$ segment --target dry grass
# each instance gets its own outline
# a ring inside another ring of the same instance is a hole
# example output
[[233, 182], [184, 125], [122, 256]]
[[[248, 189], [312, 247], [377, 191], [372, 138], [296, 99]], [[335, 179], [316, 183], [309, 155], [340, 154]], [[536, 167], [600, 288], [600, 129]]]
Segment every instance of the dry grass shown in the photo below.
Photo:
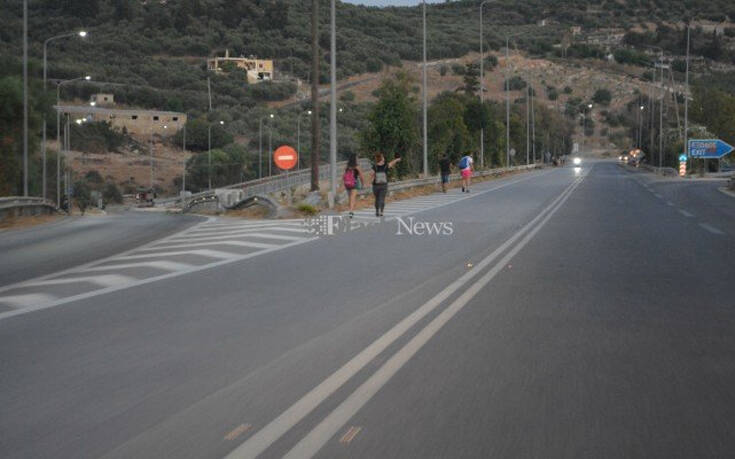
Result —
[[11, 217], [1, 220], [0, 221], [0, 229], [6, 230], [9, 229], [22, 229], [55, 222], [64, 217], [60, 215], [39, 215], [37, 216], [29, 216]]

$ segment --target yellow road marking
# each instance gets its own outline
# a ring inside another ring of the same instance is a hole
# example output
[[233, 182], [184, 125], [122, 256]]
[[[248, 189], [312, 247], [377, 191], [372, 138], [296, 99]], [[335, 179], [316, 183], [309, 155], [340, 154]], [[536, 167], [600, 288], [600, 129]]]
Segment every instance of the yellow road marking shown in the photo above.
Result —
[[241, 424], [225, 435], [223, 439], [230, 441], [235, 439], [252, 429], [252, 424]]
[[341, 438], [339, 442], [346, 445], [350, 443], [361, 430], [363, 428], [359, 427], [351, 426]]

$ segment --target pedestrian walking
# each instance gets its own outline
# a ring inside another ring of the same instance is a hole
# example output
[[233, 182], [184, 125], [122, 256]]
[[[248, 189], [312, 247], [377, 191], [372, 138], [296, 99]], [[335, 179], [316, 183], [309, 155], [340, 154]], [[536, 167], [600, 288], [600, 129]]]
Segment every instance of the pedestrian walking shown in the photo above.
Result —
[[473, 159], [470, 152], [468, 153], [460, 159], [458, 166], [460, 170], [462, 182], [462, 192], [466, 192], [469, 193], [470, 189], [471, 180], [473, 169]]
[[400, 156], [396, 155], [396, 158], [389, 162], [386, 162], [384, 155], [381, 153], [376, 153], [375, 158], [375, 163], [372, 169], [372, 181], [373, 193], [375, 197], [375, 201], [376, 217], [382, 217], [385, 205], [385, 200], [388, 188], [388, 170], [401, 160]]
[[354, 217], [354, 210], [357, 192], [357, 190], [362, 188], [362, 184], [365, 183], [363, 175], [357, 163], [357, 154], [351, 154], [348, 160], [343, 177], [343, 184], [348, 195], [349, 207], [349, 216], [350, 218]]
[[441, 184], [442, 192], [446, 193], [448, 185], [450, 179], [451, 169], [451, 162], [448, 155], [444, 154], [441, 158], [439, 162], [441, 179]]

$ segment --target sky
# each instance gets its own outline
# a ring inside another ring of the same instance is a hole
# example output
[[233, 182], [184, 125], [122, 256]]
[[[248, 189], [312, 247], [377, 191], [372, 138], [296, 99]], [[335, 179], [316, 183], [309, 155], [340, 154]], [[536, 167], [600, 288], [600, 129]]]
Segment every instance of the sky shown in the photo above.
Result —
[[[421, 3], [421, 0], [341, 0], [347, 3], [359, 4], [371, 6], [414, 6]], [[444, 0], [427, 0], [428, 3], [438, 3]]]

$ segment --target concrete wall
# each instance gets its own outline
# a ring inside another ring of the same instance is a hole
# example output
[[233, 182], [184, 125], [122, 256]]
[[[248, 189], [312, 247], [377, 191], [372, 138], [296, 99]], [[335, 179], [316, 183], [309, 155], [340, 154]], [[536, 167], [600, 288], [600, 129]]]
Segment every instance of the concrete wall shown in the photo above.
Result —
[[126, 129], [128, 133], [142, 136], [154, 134], [164, 137], [173, 135], [184, 127], [187, 120], [187, 115], [183, 113], [162, 111], [123, 109], [114, 109], [101, 107], [83, 106], [61, 106], [57, 108], [63, 113], [69, 113], [72, 118], [86, 118], [93, 121], [100, 121], [109, 122], [114, 127], [120, 130]]

